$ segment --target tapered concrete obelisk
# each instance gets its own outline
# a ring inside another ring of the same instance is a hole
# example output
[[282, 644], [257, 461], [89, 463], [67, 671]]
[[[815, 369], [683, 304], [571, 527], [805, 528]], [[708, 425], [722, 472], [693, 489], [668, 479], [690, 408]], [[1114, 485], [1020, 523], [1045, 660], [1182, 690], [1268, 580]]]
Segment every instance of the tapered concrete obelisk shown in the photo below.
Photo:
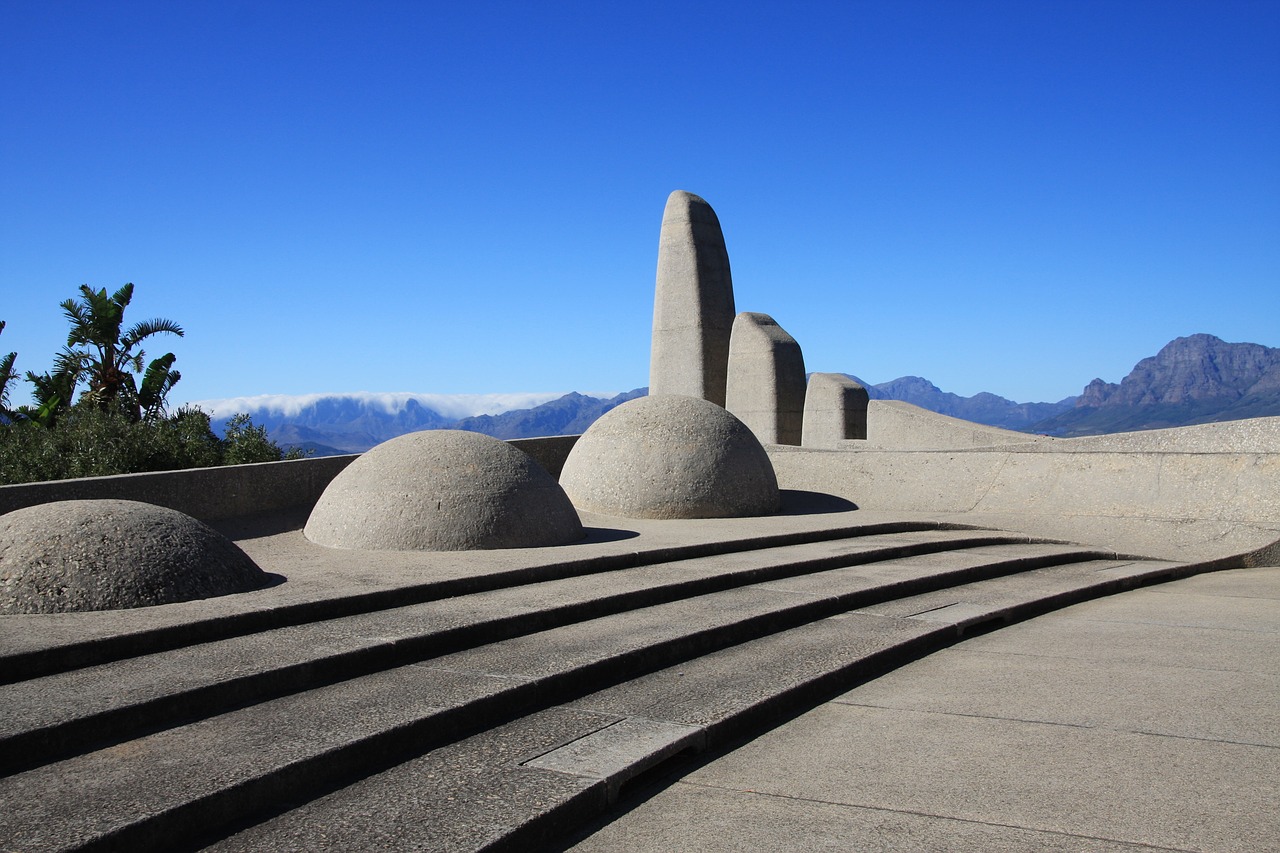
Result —
[[828, 373], [813, 373], [809, 379], [804, 406], [802, 441], [803, 447], [836, 448], [842, 440], [867, 439], [869, 395], [865, 387], [842, 374]]
[[660, 234], [651, 353], [650, 394], [673, 394], [697, 397], [724, 406], [729, 345], [735, 311], [729, 260], [719, 220], [710, 205], [697, 195], [677, 190], [667, 199]]
[[762, 313], [742, 312], [737, 315], [733, 324], [729, 354], [725, 408], [745, 423], [763, 444], [801, 445], [806, 392], [806, 377], [802, 352], [799, 343], [770, 316]]

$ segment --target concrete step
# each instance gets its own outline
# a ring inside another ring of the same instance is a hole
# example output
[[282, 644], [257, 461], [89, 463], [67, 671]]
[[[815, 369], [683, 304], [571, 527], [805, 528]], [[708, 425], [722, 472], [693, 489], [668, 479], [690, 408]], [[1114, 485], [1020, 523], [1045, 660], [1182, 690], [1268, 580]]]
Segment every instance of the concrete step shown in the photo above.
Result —
[[[526, 585], [234, 637], [27, 680], [4, 687], [4, 713], [0, 720], [0, 772], [14, 772], [180, 720], [196, 718], [462, 649], [581, 620], [752, 583], [911, 556], [966, 550], [976, 556], [951, 562], [953, 571], [997, 560], [1006, 572], [1043, 562], [1076, 559], [1094, 553], [1060, 545], [1028, 543], [982, 531], [923, 531], [877, 535], [711, 556]], [[912, 583], [945, 583], [940, 579], [906, 581]]]
[[660, 769], [668, 772], [698, 751], [729, 745], [829, 696], [946, 645], [983, 626], [1024, 618], [1064, 600], [1083, 600], [1181, 573], [1179, 564], [1096, 562], [1031, 571], [898, 600], [889, 604], [837, 615], [751, 640], [631, 679], [435, 750], [211, 842], [208, 848], [225, 853], [252, 851], [376, 849], [390, 851], [527, 850], [570, 831], [604, 811], [628, 785]]
[[[208, 616], [199, 609], [174, 608], [168, 618], [158, 612], [140, 620], [129, 619], [127, 610], [112, 615], [122, 616], [119, 627], [100, 633], [81, 624], [28, 645], [22, 636], [25, 616], [0, 624], [0, 685], [161, 651], [280, 628], [387, 610], [424, 602], [564, 578], [702, 558], [870, 536], [927, 531], [965, 531], [979, 528], [922, 521], [888, 521], [824, 528], [730, 536], [683, 544], [654, 545], [547, 561], [537, 548], [527, 562], [519, 560], [510, 568], [477, 572], [468, 570], [416, 583], [397, 582], [372, 590], [320, 589], [300, 600], [282, 603], [244, 599], [236, 608]], [[569, 551], [592, 547], [589, 539]], [[1022, 536], [1019, 541], [1041, 541]]]
[[0, 819], [0, 837], [12, 838], [17, 849], [156, 849], [156, 838], [171, 842], [251, 813], [314, 796], [335, 785], [380, 770], [480, 729], [506, 723], [523, 713], [774, 632], [906, 594], [1027, 568], [1030, 561], [1052, 562], [1096, 556], [1043, 547], [1043, 554], [1002, 560], [995, 556], [1010, 546], [982, 546], [946, 565], [945, 554], [929, 554], [806, 575], [814, 591], [768, 588], [774, 580], [609, 615], [462, 650], [417, 664], [373, 673], [160, 731], [0, 780], [0, 795], [8, 806]]

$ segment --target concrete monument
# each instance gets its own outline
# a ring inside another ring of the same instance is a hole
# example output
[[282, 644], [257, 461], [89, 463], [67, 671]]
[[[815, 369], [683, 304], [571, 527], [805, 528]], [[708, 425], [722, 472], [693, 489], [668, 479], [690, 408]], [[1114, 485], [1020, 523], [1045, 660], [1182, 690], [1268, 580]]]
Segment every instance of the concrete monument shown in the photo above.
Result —
[[802, 446], [817, 448], [834, 448], [841, 439], [867, 439], [867, 415], [869, 396], [865, 388], [841, 373], [814, 373], [809, 379], [804, 406]]
[[773, 468], [766, 451], [746, 425], [722, 408], [707, 401], [688, 396], [660, 395], [634, 399], [606, 413], [583, 434], [569, 455], [561, 475], [561, 484], [577, 508], [621, 517], [667, 519], [714, 518], [770, 515], [779, 509], [780, 494]]
[[0, 516], [0, 614], [28, 614], [130, 609], [199, 599], [260, 589], [268, 584], [270, 578], [233, 542], [198, 520], [179, 511], [142, 502], [123, 500], [64, 500], [30, 506]]
[[684, 191], [674, 191], [668, 198], [661, 226], [651, 352], [650, 393], [686, 395], [705, 399], [723, 407], [725, 400], [726, 374], [730, 337], [735, 311], [729, 260], [720, 224], [712, 207], [700, 197]]
[[569, 544], [585, 536], [577, 514], [557, 482], [528, 455], [501, 440], [477, 433], [453, 430], [426, 430], [394, 438], [370, 450], [337, 475], [321, 495], [305, 527], [305, 537], [318, 544], [349, 549], [416, 551], [451, 551], [532, 547]]
[[801, 445], [805, 395], [805, 370], [802, 352], [798, 342], [766, 313], [742, 312], [735, 319], [730, 343], [725, 407], [748, 426], [763, 444]]

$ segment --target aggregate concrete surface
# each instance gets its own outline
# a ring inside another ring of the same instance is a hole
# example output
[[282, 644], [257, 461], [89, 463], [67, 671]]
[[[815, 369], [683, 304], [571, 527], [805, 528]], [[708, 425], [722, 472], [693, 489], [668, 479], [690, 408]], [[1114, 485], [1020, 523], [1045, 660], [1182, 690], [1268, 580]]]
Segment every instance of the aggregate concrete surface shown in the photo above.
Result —
[[1280, 568], [1269, 566], [1202, 575], [1084, 603], [957, 644], [855, 688], [632, 802], [567, 847], [577, 853], [770, 850], [1105, 851], [1170, 850], [1262, 852], [1280, 850]]
[[240, 548], [205, 524], [178, 511], [141, 502], [120, 500], [75, 500], [36, 505], [0, 515], [0, 614], [44, 614], [134, 608], [188, 601], [260, 589], [269, 583], [269, 578]]
[[361, 456], [333, 479], [312, 511], [304, 531], [308, 539], [321, 545], [360, 550], [456, 551], [565, 545], [583, 539], [584, 532], [576, 512], [556, 480], [528, 455], [504, 441], [477, 433], [455, 430], [423, 430], [388, 440]]
[[[965, 475], [964, 466], [1050, 454], [963, 452], [930, 455], [929, 477], [849, 479], [848, 472], [885, 451], [789, 453], [769, 449], [775, 462], [798, 461], [859, 485], [845, 496], [798, 468], [783, 485], [783, 514], [767, 518], [651, 520], [581, 513], [588, 536], [574, 545], [478, 552], [347, 551], [308, 542], [298, 510], [214, 523], [277, 581], [256, 592], [131, 611], [6, 617], [0, 621], [0, 660], [7, 670], [0, 764], [12, 763], [0, 849], [172, 848], [171, 842], [216, 844], [225, 849], [534, 849], [576, 843], [584, 849], [1276, 850], [1277, 737], [1278, 568], [1226, 571], [1107, 598], [953, 646], [860, 687], [711, 763], [694, 764], [687, 752], [718, 751], [891, 666], [953, 643], [957, 636], [1074, 602], [1222, 565], [1277, 539], [1273, 494], [1260, 491], [1280, 454], [1217, 460], [1256, 464], [1228, 498], [1185, 499], [1198, 454], [1172, 454], [1150, 469], [1157, 491], [1104, 468], [1084, 479], [1071, 459], [1041, 466], [1056, 495], [1072, 494], [1085, 536], [1060, 536], [1042, 496]], [[660, 773], [690, 773], [594, 836], [564, 837]], [[894, 492], [956, 494], [978, 483], [977, 503], [879, 505]], [[1123, 498], [1157, 517], [1106, 519], [1109, 501]], [[1185, 566], [1184, 539], [1211, 565]], [[1072, 454], [1086, 467], [1117, 454]], [[1008, 532], [964, 528], [994, 519]], [[1172, 563], [1125, 556], [1167, 552]]]
[[653, 394], [626, 402], [608, 412], [588, 428], [568, 456], [559, 482], [578, 508], [626, 518], [684, 519], [769, 516], [778, 510], [780, 502], [777, 480], [767, 453], [749, 426], [722, 408], [695, 397]]

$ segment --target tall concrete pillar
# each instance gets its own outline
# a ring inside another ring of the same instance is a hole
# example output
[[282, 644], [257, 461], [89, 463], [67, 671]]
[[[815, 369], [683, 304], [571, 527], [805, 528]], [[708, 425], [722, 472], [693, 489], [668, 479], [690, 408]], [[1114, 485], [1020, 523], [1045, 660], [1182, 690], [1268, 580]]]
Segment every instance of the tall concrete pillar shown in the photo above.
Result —
[[661, 228], [655, 296], [649, 389], [651, 394], [676, 394], [702, 398], [724, 406], [729, 342], [735, 311], [729, 261], [720, 224], [711, 206], [700, 197], [684, 191], [674, 191], [667, 200]]
[[795, 445], [801, 444], [806, 388], [804, 363], [800, 344], [767, 314], [745, 312], [737, 314], [733, 324], [729, 349], [725, 407], [749, 427], [761, 443]]
[[841, 439], [867, 439], [867, 413], [869, 397], [866, 389], [843, 374], [827, 373], [813, 373], [809, 380], [804, 405], [802, 445], [806, 447], [834, 448]]

